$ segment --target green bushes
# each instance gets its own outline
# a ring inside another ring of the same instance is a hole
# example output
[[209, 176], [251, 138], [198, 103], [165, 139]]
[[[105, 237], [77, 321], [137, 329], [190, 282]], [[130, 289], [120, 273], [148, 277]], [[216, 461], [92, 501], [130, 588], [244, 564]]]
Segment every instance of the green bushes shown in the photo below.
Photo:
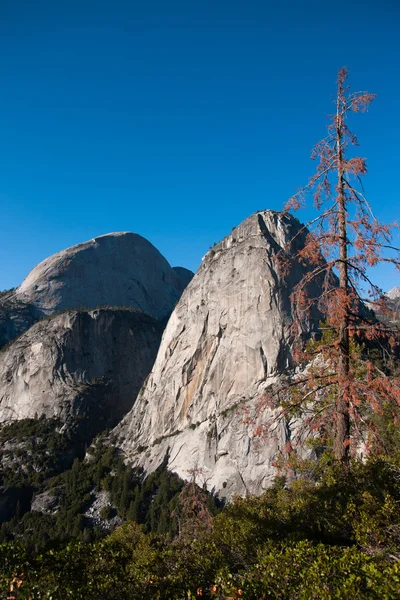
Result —
[[[326, 452], [318, 462], [293, 465], [299, 478], [289, 484], [281, 476], [272, 488], [259, 497], [236, 498], [221, 511], [217, 501], [192, 483], [186, 485], [163, 465], [144, 480], [142, 472], [126, 466], [116, 450], [98, 439], [85, 460], [76, 459], [70, 468], [56, 476], [38, 479], [35, 491], [57, 496], [56, 510], [48, 514], [27, 512], [2, 525], [0, 551], [0, 598], [14, 576], [21, 576], [20, 600], [32, 599], [139, 600], [203, 598], [242, 598], [253, 600], [280, 598], [289, 600], [372, 599], [400, 598], [400, 462], [397, 451], [385, 459], [373, 458], [366, 464], [354, 460], [348, 470], [336, 465]], [[29, 443], [31, 451], [48, 445], [48, 440], [58, 440], [55, 423], [16, 423], [13, 429], [0, 430], [0, 440], [6, 445], [13, 439]], [[98, 528], [92, 528], [83, 514], [99, 490], [108, 491], [110, 504], [101, 514], [107, 520], [116, 511], [126, 522], [110, 534]], [[28, 472], [26, 482], [37, 476]]]
[[60, 432], [61, 423], [55, 419], [43, 419], [26, 419], [13, 421], [0, 426], [0, 485], [8, 487], [40, 486], [44, 480], [71, 466], [74, 455], [82, 452], [83, 447], [71, 431]]
[[100, 511], [100, 517], [104, 520], [108, 520], [112, 518], [115, 514], [115, 510], [109, 505], [105, 505]]
[[[84, 600], [139, 600], [203, 598], [242, 598], [253, 600], [276, 598], [290, 600], [377, 599], [393, 600], [400, 597], [399, 477], [395, 465], [384, 461], [373, 461], [368, 464], [354, 463], [349, 471], [327, 464], [316, 482], [304, 479], [287, 488], [283, 479], [261, 497], [238, 498], [206, 523], [199, 519], [191, 528], [172, 531], [172, 514], [183, 516], [179, 498], [188, 496], [181, 492], [171, 503], [167, 472], [160, 470], [146, 488], [143, 483], [136, 488], [138, 515], [145, 522], [142, 526], [130, 520], [102, 540], [70, 542], [62, 549], [50, 545], [36, 557], [17, 543], [0, 544], [1, 592], [14, 575], [24, 574], [20, 600], [25, 600], [30, 593], [33, 600], [46, 598]], [[150, 513], [156, 523], [162, 506], [170, 506], [170, 532], [148, 532]], [[103, 462], [91, 464], [104, 479]], [[140, 513], [145, 498], [151, 508], [145, 513]], [[115, 466], [113, 454], [109, 451], [107, 460]], [[71, 471], [79, 469], [76, 463]]]
[[25, 553], [22, 548], [0, 545], [0, 559], [3, 565], [0, 577], [0, 590], [5, 591], [12, 578], [23, 573], [20, 600], [41, 598], [85, 600], [139, 600], [195, 598], [199, 589], [203, 598], [244, 598], [248, 600], [275, 598], [290, 600], [329, 600], [339, 598], [355, 600], [376, 599], [396, 600], [400, 593], [400, 562], [367, 555], [357, 548], [333, 547], [308, 541], [275, 543], [267, 541], [257, 549], [257, 560], [246, 569], [231, 569], [224, 561], [224, 548], [211, 538], [194, 540], [190, 543], [167, 543], [147, 535], [135, 524], [129, 522], [105, 540], [90, 544], [75, 541], [60, 551], [50, 551], [43, 555], [33, 558]]
[[17, 288], [13, 287], [12, 288], [1, 290], [0, 291], [0, 299], [9, 294], [13, 292]]
[[399, 598], [400, 589], [400, 567], [398, 562], [390, 563], [366, 555], [356, 548], [345, 548], [325, 546], [321, 544], [315, 545], [307, 541], [288, 543], [278, 545], [270, 544], [259, 551], [257, 563], [251, 567], [247, 573], [241, 577], [238, 583], [243, 591], [243, 596], [250, 600], [262, 598], [286, 598], [292, 600], [330, 600], [336, 598], [356, 600], [374, 599], [378, 600]]

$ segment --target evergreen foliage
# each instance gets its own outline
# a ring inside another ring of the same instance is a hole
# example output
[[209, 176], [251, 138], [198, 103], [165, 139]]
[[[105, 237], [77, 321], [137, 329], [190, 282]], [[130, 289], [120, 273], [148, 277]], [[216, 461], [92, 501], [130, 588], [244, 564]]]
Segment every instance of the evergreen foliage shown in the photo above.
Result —
[[[283, 477], [277, 480], [275, 486], [261, 497], [238, 498], [212, 519], [210, 528], [199, 523], [187, 536], [176, 536], [147, 532], [145, 526], [129, 521], [101, 540], [87, 541], [71, 541], [61, 548], [50, 547], [36, 556], [17, 541], [0, 544], [0, 589], [5, 591], [13, 579], [22, 581], [19, 590], [19, 600], [51, 598], [57, 600], [68, 598], [91, 600], [135, 600], [206, 598], [259, 600], [268, 598], [332, 600], [336, 598], [367, 599], [397, 599], [400, 594], [400, 468], [396, 456], [365, 464], [353, 461], [349, 471], [331, 459], [322, 462], [314, 482], [305, 476], [288, 488]], [[166, 480], [165, 471], [160, 472], [158, 481]], [[196, 493], [196, 503], [202, 496]]]
[[0, 426], [0, 485], [7, 487], [39, 486], [45, 479], [71, 466], [75, 454], [83, 454], [83, 446], [70, 429], [61, 433], [61, 423], [55, 419], [46, 419], [27, 419], [11, 421]]
[[[144, 479], [142, 471], [126, 465], [114, 447], [104, 443], [104, 436], [100, 436], [88, 450], [85, 459], [82, 453], [71, 462], [73, 457], [66, 458], [74, 440], [70, 433], [58, 433], [58, 422], [50, 420], [27, 420], [13, 422], [0, 430], [0, 442], [3, 448], [0, 458], [12, 459], [10, 465], [0, 469], [0, 485], [7, 489], [19, 488], [23, 503], [16, 503], [14, 515], [3, 522], [0, 528], [0, 541], [18, 539], [36, 553], [49, 546], [62, 546], [72, 540], [91, 541], [104, 537], [107, 530], [98, 525], [92, 525], [84, 515], [99, 491], [103, 490], [109, 493], [110, 506], [107, 514], [99, 515], [103, 521], [108, 520], [113, 512], [123, 520], [133, 520], [140, 524], [149, 532], [174, 535], [178, 532], [178, 516], [170, 518], [177, 506], [184, 482], [166, 469], [165, 464]], [[44, 493], [54, 498], [54, 507], [43, 512], [28, 511], [32, 497]], [[215, 501], [210, 500], [215, 513]], [[12, 444], [8, 450], [7, 442]], [[16, 456], [20, 450], [20, 457]]]

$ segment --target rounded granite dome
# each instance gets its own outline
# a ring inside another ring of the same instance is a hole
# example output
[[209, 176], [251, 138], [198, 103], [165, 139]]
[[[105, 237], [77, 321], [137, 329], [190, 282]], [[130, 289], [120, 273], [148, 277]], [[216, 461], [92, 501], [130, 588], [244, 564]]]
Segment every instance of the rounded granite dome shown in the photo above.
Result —
[[169, 315], [182, 293], [182, 281], [179, 272], [173, 269], [157, 249], [147, 240], [138, 234], [126, 232], [119, 232], [100, 236], [57, 253], [46, 259], [34, 268], [15, 292], [15, 297], [20, 301], [34, 306], [45, 315], [70, 308], [93, 308], [103, 306], [133, 307], [159, 319]]

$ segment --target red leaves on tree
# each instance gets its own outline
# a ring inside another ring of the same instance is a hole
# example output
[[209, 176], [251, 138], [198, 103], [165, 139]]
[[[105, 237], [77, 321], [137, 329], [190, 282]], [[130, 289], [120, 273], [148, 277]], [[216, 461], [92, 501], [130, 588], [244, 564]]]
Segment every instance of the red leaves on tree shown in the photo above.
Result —
[[[293, 322], [292, 332], [294, 343], [293, 358], [300, 366], [309, 363], [305, 376], [277, 391], [264, 395], [256, 410], [269, 415], [262, 423], [258, 423], [255, 432], [257, 436], [271, 434], [279, 420], [301, 415], [304, 429], [310, 433], [319, 430], [324, 438], [326, 430], [333, 427], [334, 451], [337, 458], [348, 461], [352, 443], [368, 435], [374, 428], [371, 416], [389, 404], [394, 409], [400, 406], [400, 380], [379, 371], [365, 355], [362, 344], [372, 342], [389, 354], [399, 345], [399, 334], [377, 320], [364, 304], [373, 302], [383, 315], [385, 302], [381, 290], [370, 280], [368, 268], [383, 261], [391, 263], [400, 268], [400, 250], [392, 246], [391, 230], [398, 224], [387, 225], [379, 223], [374, 216], [361, 184], [361, 179], [367, 172], [366, 159], [352, 155], [352, 148], [358, 146], [358, 139], [347, 126], [348, 113], [365, 112], [376, 96], [367, 92], [351, 92], [347, 86], [347, 68], [342, 68], [338, 74], [335, 113], [331, 117], [327, 135], [313, 149], [311, 158], [317, 162], [316, 170], [305, 187], [299, 190], [285, 205], [284, 209], [296, 211], [305, 206], [307, 195], [311, 194], [318, 214], [308, 225], [308, 230], [303, 247], [293, 254], [289, 248], [278, 255], [277, 264], [282, 277], [288, 276], [297, 264], [308, 267], [306, 274], [292, 292]], [[322, 343], [304, 346], [304, 338], [311, 313], [315, 306], [325, 315]], [[310, 292], [316, 280], [320, 285], [321, 292], [316, 299]], [[299, 432], [297, 443], [306, 435]], [[291, 439], [291, 452], [297, 444]]]

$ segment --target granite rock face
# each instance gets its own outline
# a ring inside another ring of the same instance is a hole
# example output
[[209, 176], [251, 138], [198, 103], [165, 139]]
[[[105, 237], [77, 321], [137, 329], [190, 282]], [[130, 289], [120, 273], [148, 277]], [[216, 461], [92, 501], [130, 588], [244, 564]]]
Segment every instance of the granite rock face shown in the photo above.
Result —
[[193, 272], [185, 268], [181, 267], [173, 267], [173, 270], [177, 276], [179, 281], [179, 287], [181, 294], [190, 282], [193, 277]]
[[114, 426], [132, 406], [143, 382], [152, 368], [162, 334], [162, 325], [150, 316], [127, 309], [100, 309], [89, 311], [69, 311], [40, 321], [0, 352], [0, 422], [17, 419], [43, 417], [60, 419], [64, 423], [80, 419], [86, 430], [88, 438], [107, 427]]
[[396, 300], [400, 299], [400, 287], [396, 286], [395, 286], [386, 294], [389, 299], [392, 300]]
[[0, 348], [20, 335], [38, 320], [41, 316], [41, 312], [31, 305], [18, 301], [15, 297], [13, 292], [9, 292], [0, 298]]
[[114, 307], [134, 308], [160, 320], [164, 320], [169, 316], [193, 274], [188, 270], [181, 267], [172, 268], [167, 261], [153, 245], [140, 235], [132, 233], [110, 233], [77, 245], [50, 256], [34, 268], [18, 288], [0, 298], [0, 347], [25, 331], [40, 318], [67, 309]]
[[[262, 211], [252, 215], [206, 254], [199, 269], [184, 292], [167, 325], [154, 367], [134, 406], [115, 431], [127, 461], [151, 471], [157, 468], [167, 455], [169, 468], [185, 479], [193, 467], [202, 468], [208, 488], [228, 497], [234, 494], [257, 493], [270, 486], [276, 474], [273, 464], [277, 451], [289, 441], [296, 427], [296, 423], [281, 423], [274, 437], [267, 440], [253, 437], [256, 424], [245, 424], [244, 408], [254, 406], [269, 386], [277, 384], [292, 368], [292, 309], [290, 295], [294, 287], [308, 269], [296, 263], [289, 276], [280, 275], [276, 257], [283, 248], [290, 257], [304, 244], [307, 231], [292, 215], [270, 211]], [[321, 316], [317, 311], [303, 325], [305, 335], [317, 328]], [[316, 281], [309, 293], [317, 295], [320, 291], [320, 282]], [[264, 413], [258, 416], [258, 423], [268, 416]]]
[[35, 495], [31, 504], [31, 511], [46, 514], [56, 514], [58, 510], [60, 503], [61, 497], [65, 494], [65, 490], [61, 487], [57, 487]]
[[147, 240], [138, 234], [130, 233], [110, 233], [64, 250], [44, 260], [32, 270], [23, 282], [15, 291], [14, 296], [20, 301], [34, 306], [45, 314], [49, 314], [69, 308], [95, 308], [100, 306], [127, 307], [138, 309], [160, 320], [171, 312], [180, 296], [183, 288], [182, 276], [174, 270], [156, 248]]

